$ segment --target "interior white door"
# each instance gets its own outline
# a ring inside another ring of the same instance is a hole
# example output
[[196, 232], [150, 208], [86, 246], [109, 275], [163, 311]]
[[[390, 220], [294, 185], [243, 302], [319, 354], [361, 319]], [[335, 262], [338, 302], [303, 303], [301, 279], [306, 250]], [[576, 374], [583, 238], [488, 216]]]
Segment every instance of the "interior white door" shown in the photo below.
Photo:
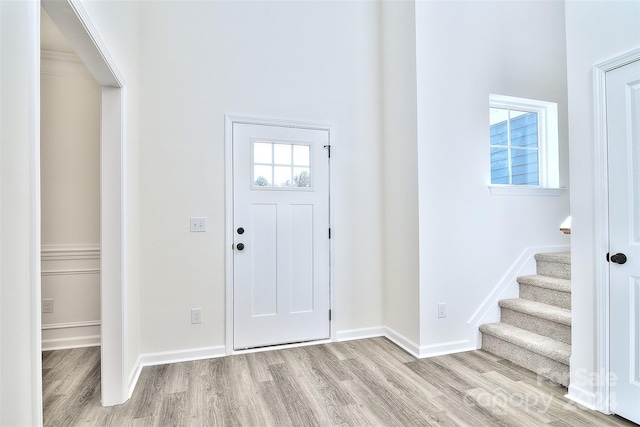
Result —
[[610, 265], [610, 342], [611, 410], [617, 414], [640, 424], [640, 60], [606, 73], [608, 152], [609, 171]]
[[326, 339], [330, 336], [330, 312], [329, 149], [329, 132], [325, 130], [282, 126], [233, 123], [234, 241], [233, 292], [234, 350], [289, 343]]

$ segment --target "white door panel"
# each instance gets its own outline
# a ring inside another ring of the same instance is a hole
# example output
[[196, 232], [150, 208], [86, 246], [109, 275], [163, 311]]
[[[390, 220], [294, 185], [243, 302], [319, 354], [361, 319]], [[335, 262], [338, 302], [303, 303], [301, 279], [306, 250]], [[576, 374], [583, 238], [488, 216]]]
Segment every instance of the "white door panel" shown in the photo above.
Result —
[[640, 424], [640, 60], [606, 73], [609, 180], [610, 262], [610, 338], [611, 410], [617, 414]]
[[329, 338], [329, 193], [328, 152], [324, 147], [329, 144], [328, 130], [236, 123], [233, 127], [234, 205], [234, 262], [233, 273], [234, 349], [240, 349]]

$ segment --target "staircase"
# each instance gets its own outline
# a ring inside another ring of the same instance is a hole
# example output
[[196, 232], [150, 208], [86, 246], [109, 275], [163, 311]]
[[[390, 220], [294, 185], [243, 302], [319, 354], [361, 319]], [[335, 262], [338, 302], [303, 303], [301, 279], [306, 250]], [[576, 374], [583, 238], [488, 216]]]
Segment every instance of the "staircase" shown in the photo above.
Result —
[[571, 352], [571, 317], [570, 252], [535, 254], [537, 274], [532, 276], [524, 276], [517, 279], [519, 286], [519, 298], [498, 301], [501, 308], [501, 322], [481, 325], [479, 329], [482, 333], [482, 349], [499, 356], [566, 387], [569, 383], [569, 359]]

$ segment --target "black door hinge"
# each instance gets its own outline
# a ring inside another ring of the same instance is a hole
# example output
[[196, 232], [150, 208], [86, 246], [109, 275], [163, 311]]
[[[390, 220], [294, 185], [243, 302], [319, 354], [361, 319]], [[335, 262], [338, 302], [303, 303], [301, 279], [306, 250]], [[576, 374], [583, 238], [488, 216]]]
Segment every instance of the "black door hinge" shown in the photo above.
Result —
[[332, 310], [329, 310], [329, 321], [333, 320], [332, 319]]
[[328, 151], [328, 156], [330, 159], [331, 155], [331, 145], [324, 145], [323, 148], [326, 148]]
[[330, 240], [331, 238], [331, 228], [329, 228], [328, 231], [328, 236]]

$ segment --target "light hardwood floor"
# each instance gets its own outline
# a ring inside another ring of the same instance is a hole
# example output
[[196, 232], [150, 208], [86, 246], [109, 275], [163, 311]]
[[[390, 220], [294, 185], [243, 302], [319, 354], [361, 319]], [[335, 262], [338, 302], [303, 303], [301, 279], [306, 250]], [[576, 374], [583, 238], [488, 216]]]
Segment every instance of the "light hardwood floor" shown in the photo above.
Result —
[[535, 374], [481, 350], [417, 360], [384, 338], [368, 339], [246, 354], [214, 359], [148, 367], [143, 369], [132, 398], [124, 405], [104, 408], [100, 406], [100, 365], [99, 347], [43, 352], [44, 426], [90, 425], [95, 426], [336, 426], [613, 426], [636, 425], [614, 416], [608, 416], [579, 407], [564, 398], [565, 388], [537, 379]]

